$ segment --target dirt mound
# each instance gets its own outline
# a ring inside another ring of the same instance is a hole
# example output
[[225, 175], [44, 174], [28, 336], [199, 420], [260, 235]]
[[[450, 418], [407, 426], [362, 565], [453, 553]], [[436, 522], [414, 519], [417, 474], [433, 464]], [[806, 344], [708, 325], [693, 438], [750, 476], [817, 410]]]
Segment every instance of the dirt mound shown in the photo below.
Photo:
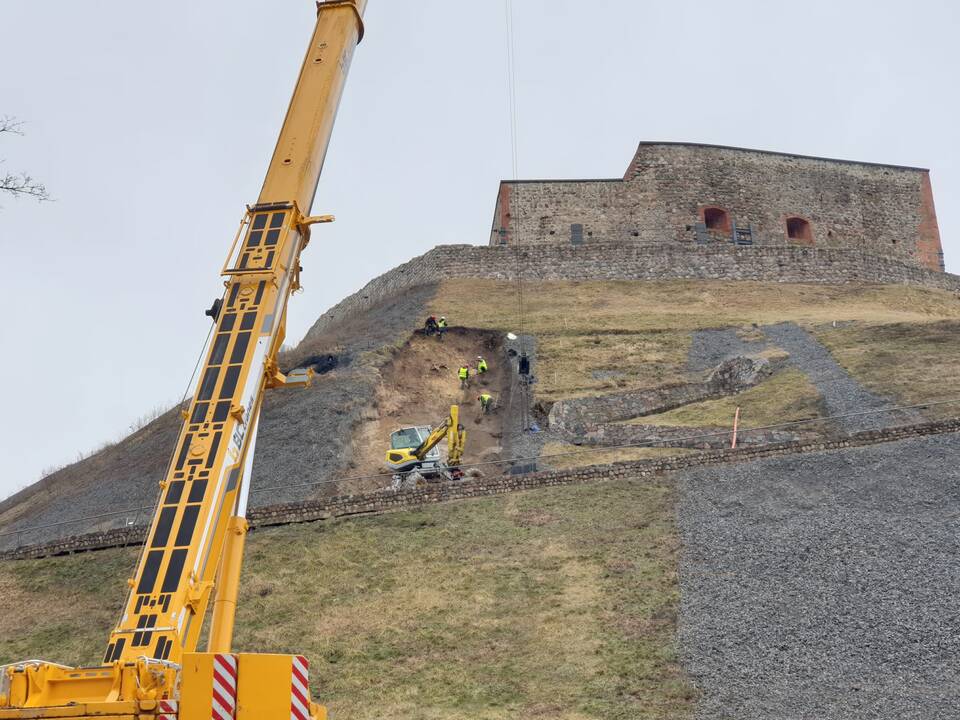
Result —
[[[383, 461], [391, 433], [400, 427], [418, 425], [435, 425], [448, 415], [450, 405], [457, 404], [461, 410], [461, 422], [466, 426], [467, 440], [464, 464], [500, 459], [504, 408], [509, 406], [510, 368], [500, 335], [491, 331], [450, 328], [443, 341], [417, 333], [380, 369], [381, 378], [373, 411], [359, 430], [355, 444], [354, 470], [357, 475], [376, 475], [385, 472]], [[477, 398], [482, 389], [494, 396], [496, 407], [489, 415], [482, 415]], [[461, 390], [457, 370], [464, 362], [471, 368], [470, 387]], [[357, 482], [367, 490], [389, 485], [389, 477], [379, 477]], [[483, 355], [490, 368], [481, 378], [475, 375], [477, 357]]]

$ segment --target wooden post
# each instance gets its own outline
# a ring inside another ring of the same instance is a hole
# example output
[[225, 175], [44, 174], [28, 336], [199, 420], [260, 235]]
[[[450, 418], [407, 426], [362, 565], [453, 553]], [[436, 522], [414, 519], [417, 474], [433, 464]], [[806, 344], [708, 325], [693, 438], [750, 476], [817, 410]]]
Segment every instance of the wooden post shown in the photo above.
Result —
[[738, 428], [740, 413], [740, 407], [738, 406], [735, 413], [733, 429], [731, 449], [735, 449], [737, 445], [737, 438]]

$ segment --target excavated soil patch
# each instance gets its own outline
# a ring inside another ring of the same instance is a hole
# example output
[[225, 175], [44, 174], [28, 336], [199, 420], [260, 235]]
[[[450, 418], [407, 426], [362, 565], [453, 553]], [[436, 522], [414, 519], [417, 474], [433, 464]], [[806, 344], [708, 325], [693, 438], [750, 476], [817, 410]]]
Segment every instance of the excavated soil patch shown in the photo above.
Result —
[[[442, 342], [418, 332], [380, 369], [381, 378], [373, 410], [358, 430], [356, 437], [353, 475], [365, 476], [386, 473], [383, 462], [391, 433], [400, 427], [418, 425], [436, 425], [446, 417], [452, 404], [460, 405], [461, 421], [468, 432], [464, 464], [501, 459], [504, 415], [509, 407], [510, 367], [500, 334], [489, 331], [451, 327]], [[355, 488], [369, 490], [390, 486], [390, 478], [385, 476], [354, 481]], [[480, 411], [478, 397], [483, 388], [495, 398], [495, 409], [485, 417]], [[472, 369], [469, 389], [461, 390], [457, 370], [464, 362]], [[474, 374], [478, 354], [488, 361], [489, 371], [479, 379]], [[497, 465], [482, 469], [487, 473], [501, 471]]]

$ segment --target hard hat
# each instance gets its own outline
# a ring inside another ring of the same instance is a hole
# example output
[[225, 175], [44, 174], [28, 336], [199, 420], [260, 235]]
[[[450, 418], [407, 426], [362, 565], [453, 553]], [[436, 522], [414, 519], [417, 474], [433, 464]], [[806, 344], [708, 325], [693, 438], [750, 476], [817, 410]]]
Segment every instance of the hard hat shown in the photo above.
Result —
[[477, 359], [477, 360], [481, 360], [483, 359], [481, 355], [480, 357], [478, 354]]
[[441, 316], [441, 318], [439, 318], [444, 320], [446, 319], [445, 316]]

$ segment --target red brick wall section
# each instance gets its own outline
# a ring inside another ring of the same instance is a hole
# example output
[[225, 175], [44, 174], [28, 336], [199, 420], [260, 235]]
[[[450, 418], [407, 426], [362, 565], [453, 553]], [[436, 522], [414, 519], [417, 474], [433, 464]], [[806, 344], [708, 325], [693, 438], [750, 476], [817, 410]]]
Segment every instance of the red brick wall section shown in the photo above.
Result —
[[940, 261], [942, 247], [929, 172], [924, 172], [921, 179], [921, 217], [918, 229], [917, 252], [918, 259], [922, 266], [932, 270], [941, 270]]
[[506, 239], [508, 244], [512, 242], [513, 227], [511, 221], [511, 195], [514, 187], [509, 183], [502, 181], [499, 191], [494, 216], [494, 222], [491, 234], [490, 245], [500, 245], [503, 238], [500, 234], [500, 230], [503, 229], [507, 230]]

